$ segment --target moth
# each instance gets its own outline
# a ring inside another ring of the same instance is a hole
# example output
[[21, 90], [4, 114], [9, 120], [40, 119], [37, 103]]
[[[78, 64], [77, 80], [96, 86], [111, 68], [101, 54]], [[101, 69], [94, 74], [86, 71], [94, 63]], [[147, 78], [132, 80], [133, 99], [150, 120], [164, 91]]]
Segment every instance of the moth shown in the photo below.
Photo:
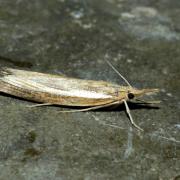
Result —
[[139, 89], [132, 87], [129, 83], [114, 67], [109, 61], [108, 64], [121, 76], [127, 84], [127, 86], [123, 86], [116, 84], [104, 81], [87, 80], [83, 79], [71, 78], [64, 76], [42, 73], [29, 71], [10, 68], [1, 68], [0, 73], [0, 92], [6, 93], [8, 94], [37, 102], [40, 102], [40, 104], [33, 105], [34, 107], [38, 106], [49, 105], [60, 105], [67, 106], [80, 107], [83, 109], [72, 110], [71, 112], [94, 110], [110, 106], [117, 105], [124, 103], [126, 111], [133, 126], [134, 126], [140, 130], [142, 130], [134, 121], [130, 113], [127, 101], [130, 101], [134, 99], [141, 101], [137, 98], [146, 94], [158, 92], [158, 89]]

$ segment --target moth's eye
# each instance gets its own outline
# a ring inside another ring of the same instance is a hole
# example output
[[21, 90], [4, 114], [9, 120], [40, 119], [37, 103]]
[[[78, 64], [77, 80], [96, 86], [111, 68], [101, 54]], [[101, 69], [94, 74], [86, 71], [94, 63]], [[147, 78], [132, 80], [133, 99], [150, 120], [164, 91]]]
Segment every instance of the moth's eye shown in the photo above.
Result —
[[129, 99], [133, 99], [134, 98], [134, 94], [132, 93], [128, 93], [128, 97]]

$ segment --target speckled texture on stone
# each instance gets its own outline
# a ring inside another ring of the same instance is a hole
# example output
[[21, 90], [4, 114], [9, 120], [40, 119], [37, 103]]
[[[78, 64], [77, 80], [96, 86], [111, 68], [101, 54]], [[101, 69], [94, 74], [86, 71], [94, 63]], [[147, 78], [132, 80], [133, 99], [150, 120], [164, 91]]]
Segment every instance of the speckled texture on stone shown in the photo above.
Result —
[[[106, 58], [130, 81], [132, 85], [139, 88], [146, 87], [160, 88], [160, 93], [150, 99], [160, 99], [162, 102], [159, 109], [142, 107], [131, 105], [131, 113], [135, 120], [146, 132], [140, 133], [135, 129], [131, 130], [131, 126], [122, 106], [114, 110], [106, 110], [73, 114], [69, 113], [63, 114], [59, 113], [60, 107], [51, 107], [27, 108], [26, 106], [34, 103], [2, 94], [0, 100], [0, 180], [42, 180], [61, 180], [80, 179], [91, 180], [120, 179], [127, 180], [136, 179], [140, 180], [149, 179], [172, 179], [180, 174], [180, 95], [180, 75], [179, 71], [180, 65], [180, 0], [169, 1], [159, 0], [155, 1], [139, 0], [71, 0], [67, 1], [63, 0], [13, 0], [0, 1], [0, 65], [43, 72], [48, 72], [86, 79], [103, 80], [119, 83], [123, 83], [114, 71], [105, 62]], [[104, 125], [109, 124], [119, 126], [119, 129]]]

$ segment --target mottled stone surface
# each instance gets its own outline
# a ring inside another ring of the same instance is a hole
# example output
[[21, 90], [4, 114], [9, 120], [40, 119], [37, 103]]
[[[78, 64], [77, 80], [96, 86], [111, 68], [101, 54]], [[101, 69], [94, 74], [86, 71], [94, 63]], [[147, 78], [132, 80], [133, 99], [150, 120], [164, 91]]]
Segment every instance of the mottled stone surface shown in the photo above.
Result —
[[[87, 79], [104, 80], [122, 84], [120, 77], [104, 62], [106, 58], [130, 81], [132, 85], [139, 88], [146, 87], [156, 87], [161, 89], [159, 94], [150, 98], [163, 100], [158, 109], [131, 105], [131, 113], [135, 120], [146, 132], [140, 133], [135, 129], [131, 130], [131, 126], [122, 106], [114, 110], [105, 109], [101, 111], [63, 114], [59, 113], [60, 107], [51, 107], [27, 108], [32, 102], [1, 94], [0, 101], [0, 179], [5, 180], [67, 180], [74, 179], [97, 180], [114, 179], [133, 180], [172, 179], [180, 174], [180, 95], [180, 20], [180, 0], [174, 0], [98, 0], [37, 0], [0, 0], [0, 65], [36, 71], [60, 74], [65, 74], [69, 76]], [[116, 128], [109, 125], [115, 125], [120, 127]]]

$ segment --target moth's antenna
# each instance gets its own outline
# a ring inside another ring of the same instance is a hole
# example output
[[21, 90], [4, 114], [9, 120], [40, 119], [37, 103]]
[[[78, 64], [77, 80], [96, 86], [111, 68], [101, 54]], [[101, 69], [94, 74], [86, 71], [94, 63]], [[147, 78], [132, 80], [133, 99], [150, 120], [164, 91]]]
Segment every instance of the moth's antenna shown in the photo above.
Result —
[[112, 69], [125, 81], [128, 86], [132, 87], [125, 77], [122, 75], [120, 73], [108, 60], [105, 60]]

